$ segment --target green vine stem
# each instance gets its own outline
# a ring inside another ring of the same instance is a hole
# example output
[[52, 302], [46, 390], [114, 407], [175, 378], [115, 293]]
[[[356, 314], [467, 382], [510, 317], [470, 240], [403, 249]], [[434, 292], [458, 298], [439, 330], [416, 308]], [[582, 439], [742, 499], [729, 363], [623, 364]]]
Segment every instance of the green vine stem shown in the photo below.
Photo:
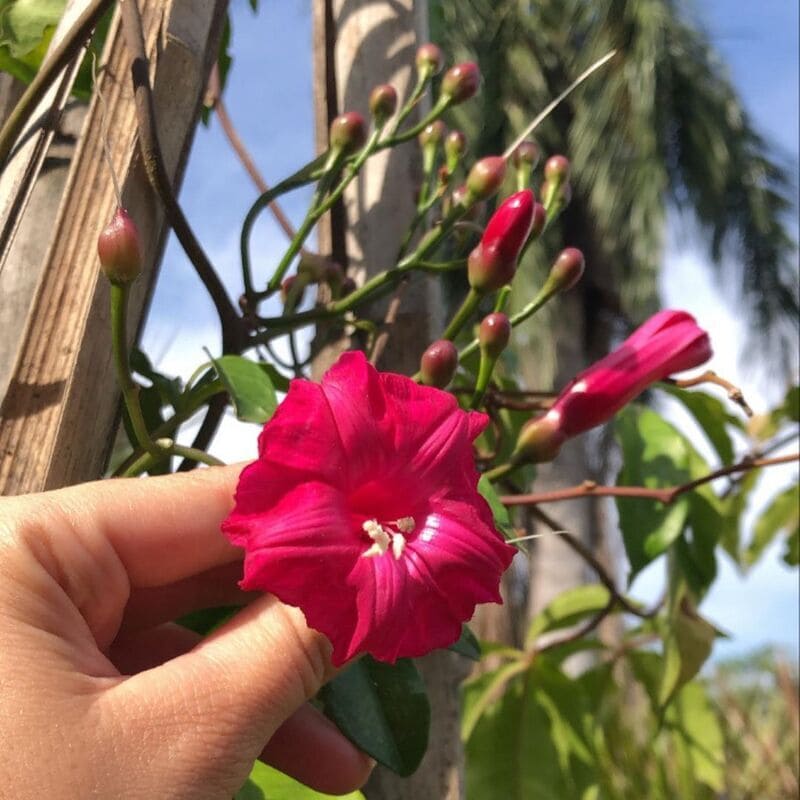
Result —
[[481, 350], [478, 374], [474, 393], [470, 403], [470, 410], [478, 409], [482, 401], [490, 381], [497, 359], [489, 356], [485, 350]]
[[112, 4], [110, 0], [94, 0], [76, 21], [74, 26], [56, 47], [37, 73], [8, 117], [0, 132], [0, 169], [4, 168], [15, 143], [38, 104], [58, 75], [79, 52], [91, 35], [101, 17]]
[[477, 307], [480, 300], [481, 296], [474, 288], [471, 287], [463, 302], [443, 333], [442, 338], [452, 341], [458, 334]]

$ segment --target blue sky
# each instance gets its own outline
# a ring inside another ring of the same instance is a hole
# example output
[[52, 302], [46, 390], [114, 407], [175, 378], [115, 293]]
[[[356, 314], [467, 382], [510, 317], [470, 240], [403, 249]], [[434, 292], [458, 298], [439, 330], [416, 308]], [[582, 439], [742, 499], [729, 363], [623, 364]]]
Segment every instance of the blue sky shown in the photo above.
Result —
[[[253, 17], [246, 0], [232, 0], [234, 62], [225, 99], [242, 136], [268, 182], [276, 182], [313, 156], [313, 125], [311, 103], [310, 0], [262, 0], [260, 15]], [[695, 11], [725, 62], [753, 120], [776, 148], [777, 155], [798, 167], [798, 4], [792, 0], [708, 0], [694, 4]], [[233, 297], [240, 292], [238, 237], [241, 222], [256, 192], [213, 120], [209, 128], [198, 130], [180, 198], [189, 217]], [[774, 551], [743, 581], [726, 559], [722, 559], [722, 576], [702, 608], [708, 616], [736, 636], [716, 649], [719, 655], [741, 651], [767, 642], [779, 642], [798, 653], [798, 574], [783, 567]], [[205, 297], [187, 260], [171, 237], [144, 336], [144, 347], [165, 370], [187, 376], [204, 358], [203, 347], [217, 350], [219, 334], [212, 306]], [[715, 369], [744, 382], [757, 411], [775, 399], [775, 386], [759, 383], [742, 368], [736, 346], [743, 330], [735, 309], [718, 302], [717, 289], [708, 276], [705, 253], [696, 243], [673, 232], [666, 256], [661, 289], [666, 305], [688, 308], [711, 331], [716, 347]], [[254, 237], [254, 267], [265, 275], [281, 254], [285, 239], [267, 214], [262, 216]], [[255, 431], [228, 419], [213, 450], [227, 461], [254, 456]], [[663, 583], [659, 566], [642, 575], [633, 589], [641, 597], [655, 595]], [[296, 223], [302, 217], [311, 192], [305, 189], [288, 196], [282, 205]], [[791, 467], [768, 477], [769, 493], [791, 481], [798, 471]]]

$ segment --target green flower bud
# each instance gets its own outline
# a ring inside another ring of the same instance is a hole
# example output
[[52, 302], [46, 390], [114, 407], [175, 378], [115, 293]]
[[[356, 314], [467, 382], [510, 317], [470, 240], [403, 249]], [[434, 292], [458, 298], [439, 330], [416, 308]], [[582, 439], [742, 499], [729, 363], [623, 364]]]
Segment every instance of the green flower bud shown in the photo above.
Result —
[[389, 84], [382, 84], [373, 88], [369, 100], [369, 104], [370, 112], [378, 125], [382, 125], [394, 114], [397, 107], [397, 93], [394, 87]]
[[469, 173], [466, 182], [468, 192], [472, 201], [489, 199], [499, 190], [504, 180], [506, 171], [506, 161], [500, 156], [491, 156], [482, 159], [475, 163]]
[[585, 262], [583, 254], [578, 248], [568, 247], [561, 251], [552, 266], [549, 274], [548, 281], [558, 291], [565, 291], [571, 289], [581, 278], [585, 269]]
[[512, 155], [512, 162], [515, 168], [519, 168], [523, 165], [527, 166], [531, 169], [535, 168], [540, 158], [540, 151], [537, 143], [532, 140], [524, 140], [517, 146]]
[[424, 80], [439, 73], [443, 65], [443, 57], [441, 49], [435, 44], [431, 43], [426, 43], [419, 47], [416, 54], [416, 64], [419, 75]]
[[446, 127], [443, 121], [439, 120], [435, 120], [424, 128], [418, 137], [420, 144], [423, 148], [430, 147], [435, 147], [439, 145], [445, 137]]
[[559, 418], [555, 415], [549, 413], [531, 420], [525, 424], [519, 434], [515, 448], [511, 456], [511, 463], [538, 463], [552, 461], [558, 454], [567, 437], [560, 429]]
[[453, 130], [447, 136], [445, 140], [444, 146], [448, 171], [452, 173], [465, 153], [467, 148], [467, 143], [466, 136], [460, 130]]
[[554, 155], [547, 160], [544, 167], [544, 175], [546, 180], [555, 183], [559, 181], [566, 181], [570, 173], [570, 162], [564, 155]]
[[501, 312], [494, 312], [486, 316], [482, 321], [479, 327], [478, 339], [481, 350], [486, 353], [489, 358], [496, 360], [507, 346], [511, 333], [511, 325], [508, 316]]

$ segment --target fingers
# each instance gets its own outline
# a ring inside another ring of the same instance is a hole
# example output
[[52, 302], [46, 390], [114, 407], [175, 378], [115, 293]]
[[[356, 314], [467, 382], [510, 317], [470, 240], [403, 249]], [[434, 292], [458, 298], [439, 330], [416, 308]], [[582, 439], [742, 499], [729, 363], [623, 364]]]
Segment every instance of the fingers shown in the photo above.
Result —
[[305, 703], [278, 729], [259, 756], [261, 760], [320, 792], [335, 795], [341, 795], [363, 785], [369, 776], [375, 762], [343, 736], [336, 726], [314, 707]]
[[307, 627], [300, 611], [283, 605], [273, 597], [264, 595], [187, 653], [164, 663], [161, 667], [134, 675], [109, 690], [106, 700], [116, 706], [118, 715], [125, 717], [130, 735], [154, 750], [142, 757], [158, 761], [176, 745], [163, 737], [180, 737], [181, 771], [188, 775], [202, 770], [211, 753], [217, 762], [226, 759], [247, 769], [276, 731], [334, 672], [330, 662], [330, 644], [323, 636]]
[[145, 629], [176, 619], [195, 611], [224, 606], [244, 606], [260, 595], [240, 590], [237, 583], [242, 574], [241, 560], [205, 571], [166, 586], [134, 589], [126, 606], [120, 631], [124, 632]]
[[24, 499], [37, 513], [44, 502], [67, 517], [72, 528], [87, 537], [93, 536], [109, 541], [126, 570], [132, 587], [148, 587], [168, 584], [241, 557], [241, 551], [229, 544], [220, 531], [220, 524], [233, 505], [233, 497], [241, 465], [193, 470], [192, 472], [142, 479], [122, 479], [89, 483]]

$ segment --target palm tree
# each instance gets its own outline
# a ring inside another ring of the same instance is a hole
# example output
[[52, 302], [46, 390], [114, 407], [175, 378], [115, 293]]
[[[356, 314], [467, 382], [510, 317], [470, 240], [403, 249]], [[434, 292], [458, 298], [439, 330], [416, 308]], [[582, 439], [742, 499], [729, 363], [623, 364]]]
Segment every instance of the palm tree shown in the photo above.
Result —
[[[753, 331], [752, 341], [787, 367], [795, 360], [798, 306], [795, 245], [785, 226], [792, 188], [786, 174], [769, 155], [766, 144], [752, 124], [710, 43], [678, 0], [431, 0], [432, 34], [453, 56], [477, 59], [485, 79], [479, 108], [465, 106], [454, 121], [471, 135], [476, 154], [501, 152], [524, 123], [587, 66], [614, 47], [618, 52], [613, 61], [554, 111], [536, 135], [546, 153], [565, 152], [572, 161], [573, 200], [539, 253], [552, 254], [567, 243], [582, 248], [589, 266], [581, 287], [536, 321], [517, 341], [521, 358], [525, 378], [539, 386], [553, 380], [559, 384], [606, 350], [613, 340], [657, 306], [657, 278], [662, 262], [667, 214], [673, 209], [689, 213], [707, 239], [711, 265], [727, 286], [739, 284], [739, 299]], [[535, 606], [580, 577], [580, 566], [567, 563], [558, 543], [544, 539], [532, 564]], [[586, 442], [576, 442], [550, 475], [540, 472], [540, 479], [572, 483], [605, 471], [607, 447], [596, 437], [590, 452]], [[596, 531], [600, 509], [586, 504], [561, 521], [573, 530]], [[520, 297], [530, 293], [541, 277], [534, 263], [521, 271]], [[536, 565], [555, 556], [560, 564], [539, 571]]]

